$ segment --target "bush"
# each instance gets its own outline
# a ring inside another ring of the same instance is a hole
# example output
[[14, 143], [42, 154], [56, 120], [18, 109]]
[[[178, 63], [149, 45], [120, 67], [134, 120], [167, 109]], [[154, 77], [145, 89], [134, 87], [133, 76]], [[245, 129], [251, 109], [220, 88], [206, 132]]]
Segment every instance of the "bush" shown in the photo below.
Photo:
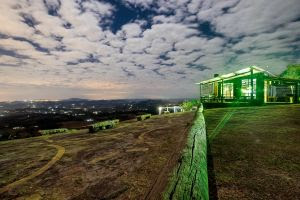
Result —
[[141, 115], [137, 117], [138, 122], [139, 121], [142, 121], [148, 119], [152, 118], [151, 117], [151, 114], [143, 114], [145, 115]]
[[296, 79], [300, 79], [300, 64], [291, 64], [289, 65], [288, 65], [286, 70], [282, 72], [283, 73], [279, 76], [283, 78]]
[[194, 100], [185, 101], [180, 105], [185, 111], [189, 111], [193, 109], [193, 107], [198, 107], [200, 104], [200, 100], [196, 99], [192, 99]]
[[64, 128], [59, 128], [61, 129], [54, 129], [44, 130], [40, 130], [40, 133], [43, 135], [55, 134], [60, 133], [64, 133], [68, 132], [68, 129]]
[[115, 120], [110, 120], [99, 122], [96, 123], [89, 126], [89, 132], [92, 133], [96, 132], [100, 130], [103, 130], [108, 128], [112, 128], [116, 126], [119, 122], [119, 120], [117, 119]]

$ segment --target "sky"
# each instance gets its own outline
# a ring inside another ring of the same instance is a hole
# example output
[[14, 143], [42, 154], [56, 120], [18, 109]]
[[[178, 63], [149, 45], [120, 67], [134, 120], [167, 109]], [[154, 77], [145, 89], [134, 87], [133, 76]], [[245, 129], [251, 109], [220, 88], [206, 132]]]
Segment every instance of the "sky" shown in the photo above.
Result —
[[0, 5], [0, 101], [32, 99], [64, 99], [72, 97], [93, 99], [162, 98], [191, 98], [199, 96], [196, 82], [210, 78], [216, 73], [221, 74], [238, 70], [249, 66], [256, 65], [277, 74], [283, 71], [288, 63], [300, 63], [300, 0], [151, 0], [1, 0]]

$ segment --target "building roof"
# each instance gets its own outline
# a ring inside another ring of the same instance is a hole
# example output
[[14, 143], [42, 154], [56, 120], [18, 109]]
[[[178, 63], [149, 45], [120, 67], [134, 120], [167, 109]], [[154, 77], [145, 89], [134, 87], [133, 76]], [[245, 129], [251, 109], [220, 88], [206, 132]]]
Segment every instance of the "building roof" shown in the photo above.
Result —
[[254, 66], [250, 66], [252, 67], [249, 67], [239, 70], [235, 72], [222, 75], [208, 80], [202, 81], [195, 84], [203, 84], [217, 81], [228, 80], [239, 77], [246, 76], [250, 75], [251, 73], [251, 69], [253, 69], [253, 74], [261, 73], [265, 73], [267, 75], [271, 77], [276, 77], [276, 76], [269, 72], [261, 68]]

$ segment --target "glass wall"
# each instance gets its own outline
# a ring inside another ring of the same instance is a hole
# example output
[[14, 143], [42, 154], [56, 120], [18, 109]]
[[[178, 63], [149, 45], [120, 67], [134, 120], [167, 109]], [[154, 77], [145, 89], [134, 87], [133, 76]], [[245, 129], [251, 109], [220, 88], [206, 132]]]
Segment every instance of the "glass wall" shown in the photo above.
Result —
[[209, 83], [207, 84], [201, 85], [201, 97], [212, 97], [214, 93], [214, 85], [213, 83]]
[[275, 85], [271, 85], [275, 83], [272, 83], [271, 80], [268, 86], [267, 84], [267, 91], [266, 93], [267, 97], [267, 101], [265, 102], [286, 102], [293, 103], [294, 101], [294, 100], [296, 89], [295, 85], [284, 85], [283, 83]]
[[223, 86], [223, 92], [224, 98], [229, 99], [233, 99], [233, 83], [224, 83]]
[[[242, 98], [245, 97], [243, 98], [250, 99], [251, 97], [251, 79], [242, 79], [241, 94]], [[256, 79], [253, 79], [253, 98], [256, 99]]]

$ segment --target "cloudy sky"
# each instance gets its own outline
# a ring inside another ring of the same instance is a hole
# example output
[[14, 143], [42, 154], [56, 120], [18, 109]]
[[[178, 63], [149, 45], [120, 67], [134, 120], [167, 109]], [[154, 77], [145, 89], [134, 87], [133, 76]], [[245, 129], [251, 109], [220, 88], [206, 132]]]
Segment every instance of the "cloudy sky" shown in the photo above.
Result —
[[300, 63], [300, 0], [151, 0], [1, 0], [0, 5], [0, 101], [21, 99], [61, 99], [73, 97], [96, 99], [135, 98], [174, 98], [197, 97], [198, 91], [195, 82], [209, 78], [215, 73], [224, 73], [234, 71], [250, 65], [256, 65], [275, 73], [280, 73], [288, 63]]

